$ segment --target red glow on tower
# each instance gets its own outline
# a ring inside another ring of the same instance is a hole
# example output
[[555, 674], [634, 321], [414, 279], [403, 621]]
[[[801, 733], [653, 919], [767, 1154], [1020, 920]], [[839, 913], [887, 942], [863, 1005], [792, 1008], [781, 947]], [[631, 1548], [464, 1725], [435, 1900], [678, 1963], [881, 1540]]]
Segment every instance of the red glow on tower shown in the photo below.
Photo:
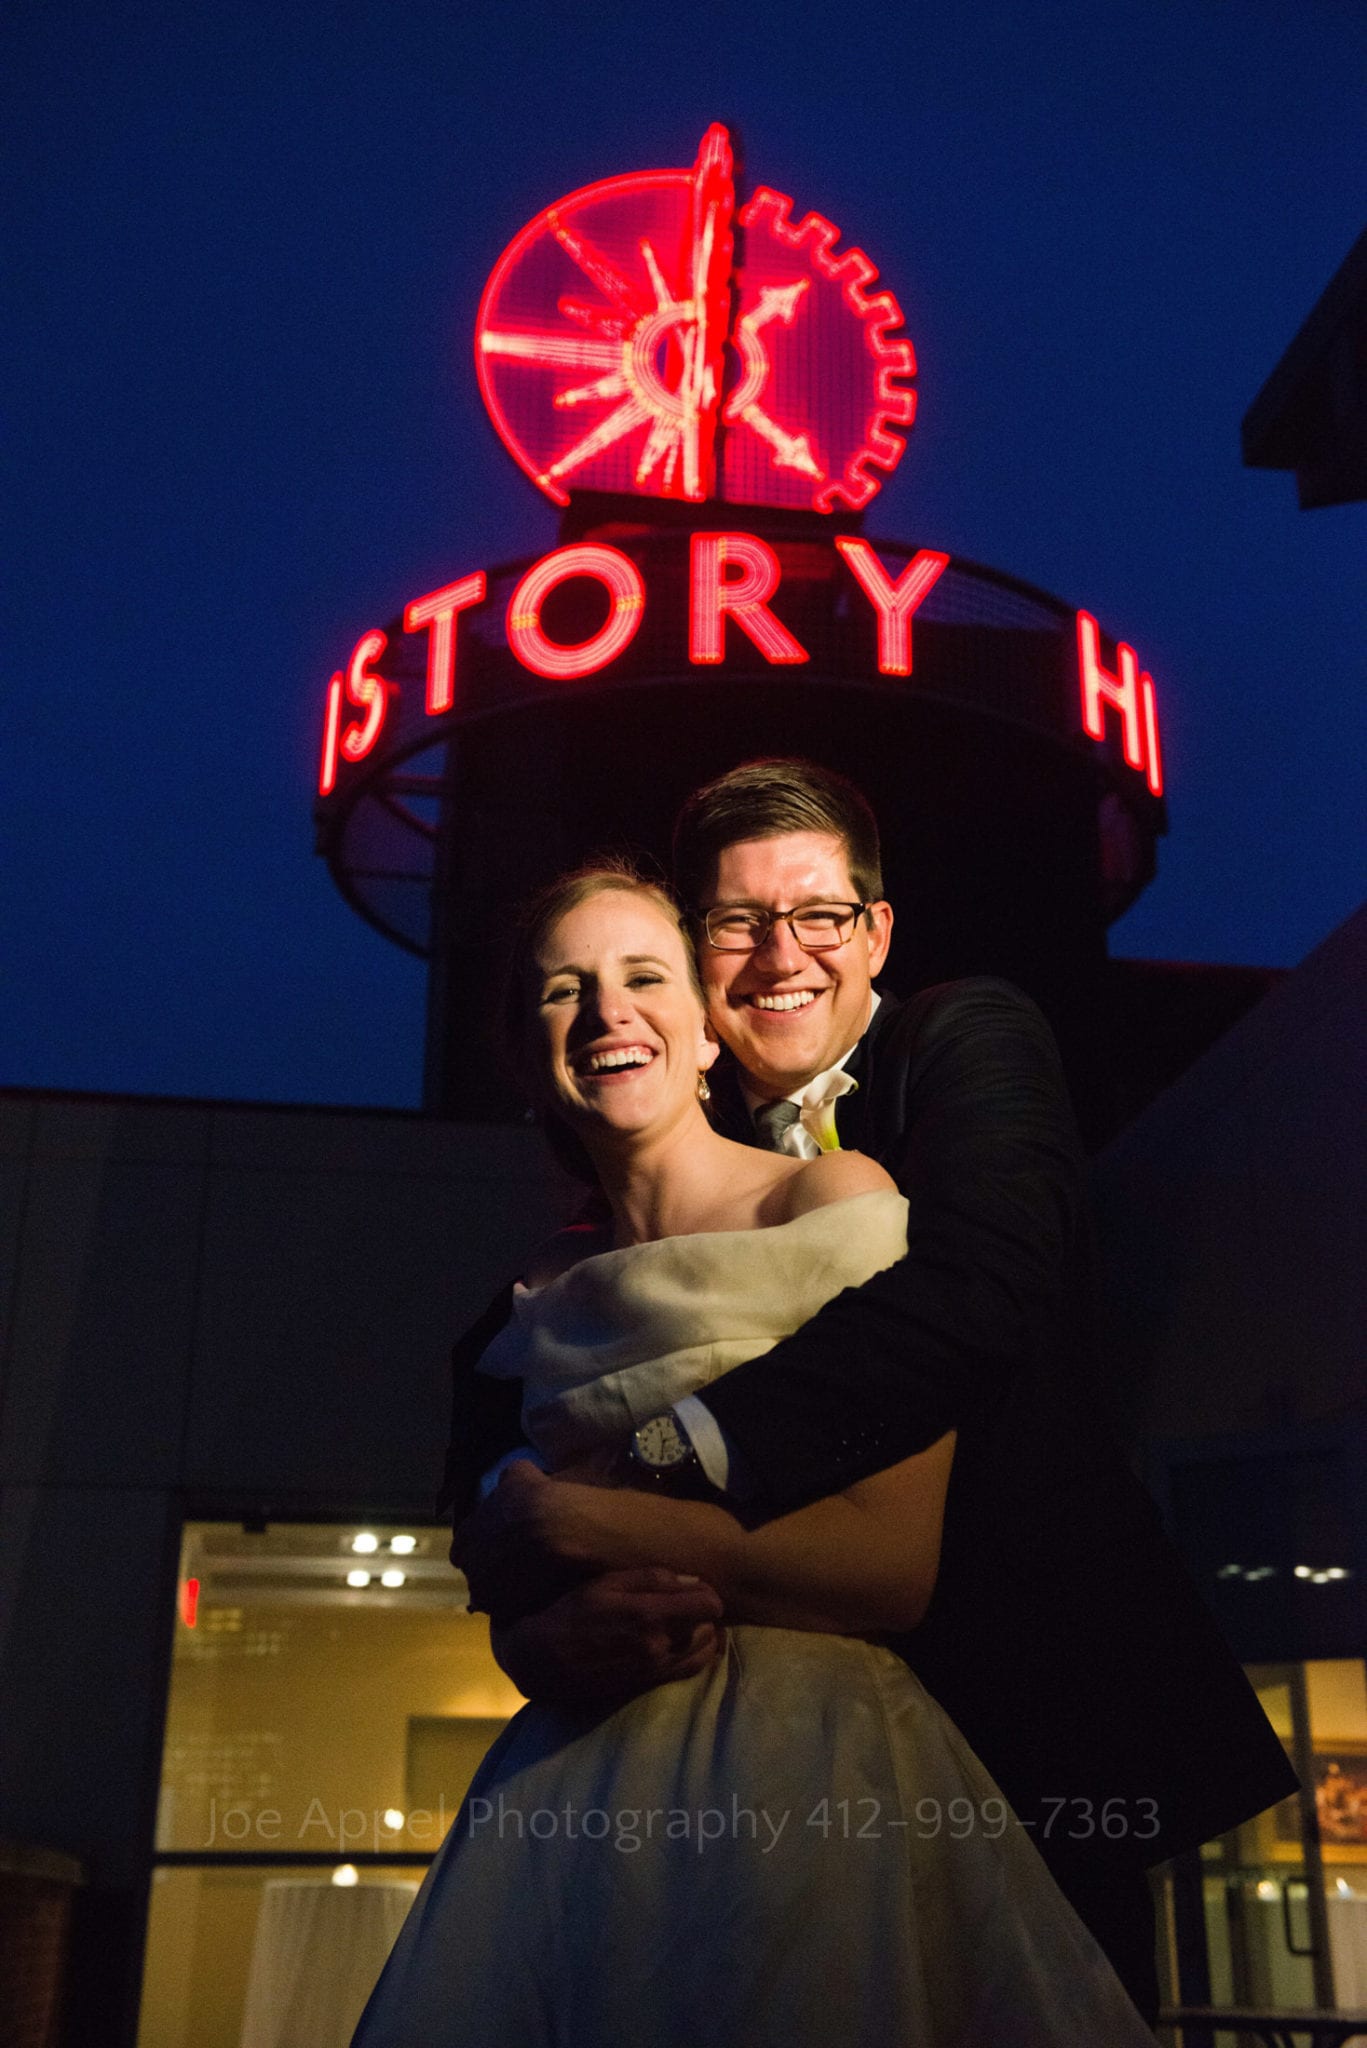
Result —
[[[870, 296], [866, 288], [878, 279], [878, 269], [859, 247], [835, 254], [841, 231], [825, 217], [811, 212], [793, 227], [791, 198], [761, 186], [737, 217], [745, 238], [734, 340], [745, 374], [727, 403], [725, 419], [750, 426], [754, 439], [732, 432], [728, 435], [723, 496], [737, 502], [810, 506], [822, 512], [865, 506], [900, 460], [916, 408], [916, 394], [905, 381], [917, 371], [914, 349], [904, 333], [902, 308], [889, 289]], [[756, 384], [756, 366], [763, 363], [763, 383]], [[755, 443], [767, 444], [767, 466]]]
[[191, 1577], [184, 1580], [181, 1591], [181, 1618], [185, 1627], [193, 1629], [197, 1624], [197, 1614], [200, 1592], [200, 1582], [198, 1578]]
[[605, 180], [571, 193], [531, 221], [499, 259], [486, 287], [476, 321], [476, 360], [481, 390], [495, 427], [519, 464], [555, 503], [567, 504], [570, 480], [591, 486], [700, 501], [712, 494], [714, 437], [731, 260], [732, 162], [726, 130], [709, 128], [692, 170], [643, 172]]

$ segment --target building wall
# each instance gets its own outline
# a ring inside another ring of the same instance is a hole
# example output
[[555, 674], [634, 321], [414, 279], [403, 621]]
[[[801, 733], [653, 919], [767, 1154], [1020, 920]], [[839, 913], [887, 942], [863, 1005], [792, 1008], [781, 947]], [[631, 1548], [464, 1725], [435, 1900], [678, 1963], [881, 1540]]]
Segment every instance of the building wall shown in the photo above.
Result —
[[1150, 1437], [1181, 1438], [1313, 1424], [1367, 1403], [1367, 911], [1364, 905], [1165, 1092], [1096, 1160], [1093, 1186], [1106, 1261], [1106, 1360], [1127, 1394], [1137, 1432]]
[[1367, 1646], [1367, 910], [1363, 907], [1161, 1095], [1099, 1159], [1094, 1180], [1106, 1258], [1104, 1365], [1119, 1387], [1148, 1478], [1196, 1582], [1239, 1655], [1252, 1664], [1363, 1657]]
[[195, 1515], [430, 1517], [448, 1428], [447, 1357], [451, 1340], [570, 1205], [570, 1190], [548, 1167], [538, 1134], [523, 1126], [456, 1126], [403, 1115], [8, 1094], [0, 1100], [0, 1834], [77, 1855], [91, 1877], [79, 1909], [83, 1939], [75, 2038], [120, 2040], [134, 2005], [182, 1518]]

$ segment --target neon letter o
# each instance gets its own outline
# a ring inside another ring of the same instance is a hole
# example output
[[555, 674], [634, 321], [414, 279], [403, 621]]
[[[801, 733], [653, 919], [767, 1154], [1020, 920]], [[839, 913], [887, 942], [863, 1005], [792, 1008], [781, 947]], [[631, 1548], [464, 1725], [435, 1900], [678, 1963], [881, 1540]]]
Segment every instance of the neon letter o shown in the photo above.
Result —
[[[509, 647], [521, 664], [534, 673], [556, 680], [576, 679], [602, 669], [631, 643], [643, 619], [646, 597], [644, 580], [637, 565], [620, 551], [602, 544], [582, 543], [555, 550], [535, 564], [519, 582], [508, 604], [506, 628]], [[563, 646], [550, 640], [541, 628], [540, 612], [549, 594], [563, 582], [577, 576], [593, 576], [606, 587], [613, 602], [607, 623], [595, 634], [577, 645]]]

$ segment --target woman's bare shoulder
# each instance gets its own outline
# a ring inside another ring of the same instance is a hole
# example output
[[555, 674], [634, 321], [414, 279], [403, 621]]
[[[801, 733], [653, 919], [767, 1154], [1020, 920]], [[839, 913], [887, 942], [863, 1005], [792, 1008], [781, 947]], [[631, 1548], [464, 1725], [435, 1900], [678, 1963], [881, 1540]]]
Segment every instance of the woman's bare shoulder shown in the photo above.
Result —
[[789, 1219], [855, 1196], [875, 1192], [896, 1192], [896, 1183], [877, 1161], [860, 1152], [841, 1150], [822, 1153], [817, 1159], [804, 1163], [783, 1185]]

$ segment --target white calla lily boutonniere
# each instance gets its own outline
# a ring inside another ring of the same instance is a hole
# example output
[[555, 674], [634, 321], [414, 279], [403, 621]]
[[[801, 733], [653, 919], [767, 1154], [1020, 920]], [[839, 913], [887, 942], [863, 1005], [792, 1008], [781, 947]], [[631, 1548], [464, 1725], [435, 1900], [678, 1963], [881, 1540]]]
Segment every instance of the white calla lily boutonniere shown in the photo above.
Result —
[[841, 1070], [828, 1077], [814, 1099], [804, 1099], [800, 1112], [800, 1121], [803, 1128], [823, 1152], [841, 1149], [836, 1124], [835, 1105], [840, 1098], [856, 1090], [859, 1083]]

